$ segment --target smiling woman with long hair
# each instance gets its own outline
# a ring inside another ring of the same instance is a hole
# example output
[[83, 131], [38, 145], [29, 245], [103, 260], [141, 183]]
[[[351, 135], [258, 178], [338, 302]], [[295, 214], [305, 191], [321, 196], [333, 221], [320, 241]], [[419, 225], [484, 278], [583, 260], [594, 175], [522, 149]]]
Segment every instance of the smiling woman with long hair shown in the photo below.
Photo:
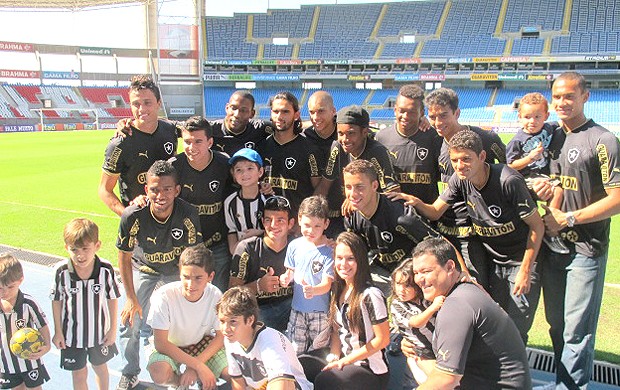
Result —
[[330, 306], [330, 322], [333, 328], [328, 363], [315, 380], [315, 390], [328, 389], [332, 390], [358, 388], [386, 389], [389, 378], [388, 366], [385, 354], [385, 349], [389, 343], [389, 331], [388, 314], [385, 299], [381, 291], [372, 285], [366, 246], [359, 236], [349, 231], [340, 234], [336, 240], [335, 257], [335, 265], [336, 277], [332, 285], [332, 294]]

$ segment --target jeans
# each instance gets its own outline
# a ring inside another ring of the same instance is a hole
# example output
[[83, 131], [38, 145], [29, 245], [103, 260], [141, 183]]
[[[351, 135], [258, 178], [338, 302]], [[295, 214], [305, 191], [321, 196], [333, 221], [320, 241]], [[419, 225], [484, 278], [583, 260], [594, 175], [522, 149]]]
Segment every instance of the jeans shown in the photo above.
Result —
[[533, 321], [539, 301], [541, 288], [540, 277], [538, 273], [536, 263], [531, 273], [531, 278], [530, 291], [526, 294], [517, 296], [512, 293], [515, 285], [515, 279], [521, 266], [514, 266], [494, 264], [494, 272], [490, 273], [489, 281], [490, 287], [490, 295], [504, 309], [515, 324], [525, 345], [527, 345], [528, 337], [528, 333], [532, 325]]
[[447, 236], [447, 239], [459, 250], [470, 273], [485, 290], [489, 291], [489, 275], [494, 268], [494, 263], [490, 260], [482, 243], [477, 237], [459, 238], [451, 236]]
[[140, 332], [141, 324], [147, 319], [150, 306], [150, 299], [153, 292], [159, 282], [168, 283], [179, 280], [179, 272], [172, 275], [155, 275], [133, 270], [134, 287], [138, 301], [142, 309], [142, 318], [136, 315], [131, 326], [127, 324], [120, 324], [119, 342], [123, 364], [122, 375], [138, 375], [140, 371]]
[[227, 242], [223, 242], [214, 245], [209, 248], [212, 251], [213, 255], [215, 270], [215, 276], [211, 283], [220, 289], [222, 293], [228, 289], [230, 274], [230, 269], [231, 257]]
[[292, 301], [292, 297], [273, 303], [259, 304], [259, 320], [263, 322], [267, 326], [277, 330], [284, 334], [286, 331], [290, 316]]
[[576, 253], [562, 255], [546, 250], [543, 265], [542, 280], [543, 284], [546, 319], [550, 326], [550, 331], [555, 357], [558, 389], [586, 389], [593, 370], [595, 337], [602, 298], [607, 258], [607, 251], [597, 257], [589, 257]]

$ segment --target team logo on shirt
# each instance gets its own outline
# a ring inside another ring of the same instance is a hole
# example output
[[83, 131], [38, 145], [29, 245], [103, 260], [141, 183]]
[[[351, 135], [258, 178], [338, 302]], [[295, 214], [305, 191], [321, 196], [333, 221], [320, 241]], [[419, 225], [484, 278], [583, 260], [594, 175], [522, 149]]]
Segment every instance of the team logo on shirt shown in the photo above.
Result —
[[37, 369], [36, 369], [29, 372], [28, 371], [28, 376], [31, 380], [36, 381], [38, 379], [39, 375], [39, 373]]
[[173, 143], [169, 142], [166, 142], [164, 145], [164, 149], [166, 153], [170, 155], [171, 154], [173, 153], [174, 149]]
[[248, 148], [253, 149], [255, 148], [255, 143], [251, 141], [247, 142], [246, 142], [244, 146], [246, 147], [244, 148]]
[[147, 159], [148, 159], [148, 150], [143, 151], [145, 152], [139, 152], [138, 155], [139, 157], [143, 157]]
[[183, 188], [185, 188], [189, 189], [190, 192], [193, 192], [193, 184], [183, 184]]
[[148, 237], [147, 235], [146, 240], [147, 242], [151, 241], [153, 245], [157, 245], [156, 241], [157, 237], [156, 236], [154, 237]]
[[26, 320], [24, 319], [19, 319], [15, 321], [15, 327], [18, 329], [24, 328], [26, 325]]
[[417, 157], [421, 160], [425, 160], [429, 153], [427, 148], [418, 148], [416, 152]]
[[579, 156], [580, 152], [577, 148], [570, 148], [567, 155], [568, 161], [571, 164], [575, 162]]
[[102, 346], [101, 349], [101, 353], [103, 356], [107, 356], [109, 353], [109, 351], [108, 346]]
[[174, 239], [177, 240], [181, 239], [183, 236], [183, 230], [179, 228], [174, 228], [171, 230], [171, 234]]
[[488, 208], [489, 212], [493, 217], [498, 218], [501, 216], [502, 212], [501, 208], [499, 206], [495, 205], [489, 205]]
[[247, 357], [232, 353], [232, 356], [238, 364], [241, 370], [243, 376], [250, 378], [254, 381], [258, 382], [267, 377], [267, 372], [262, 361], [254, 358], [251, 359]]
[[209, 189], [213, 192], [215, 193], [220, 187], [220, 182], [216, 180], [209, 182]]
[[387, 231], [382, 231], [381, 234], [382, 239], [387, 243], [392, 243], [393, 239], [393, 237], [391, 233]]
[[314, 260], [311, 265], [311, 269], [313, 274], [316, 274], [320, 272], [323, 268], [323, 264], [321, 261], [315, 260]]
[[576, 231], [572, 230], [570, 230], [565, 234], [565, 238], [569, 241], [574, 243], [578, 241], [579, 240], [579, 236]]
[[101, 284], [93, 284], [91, 287], [92, 290], [94, 294], [99, 294], [99, 293], [101, 290]]
[[296, 162], [295, 158], [289, 157], [285, 159], [285, 165], [287, 169], [291, 169], [295, 166]]

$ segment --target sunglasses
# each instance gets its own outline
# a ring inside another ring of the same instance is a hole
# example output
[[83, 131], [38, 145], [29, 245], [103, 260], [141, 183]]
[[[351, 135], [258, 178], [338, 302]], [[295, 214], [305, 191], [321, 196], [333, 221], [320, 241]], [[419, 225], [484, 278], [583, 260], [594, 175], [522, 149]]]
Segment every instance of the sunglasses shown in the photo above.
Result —
[[282, 196], [276, 195], [274, 195], [265, 200], [265, 207], [286, 208], [290, 209], [291, 208], [290, 203], [288, 199]]

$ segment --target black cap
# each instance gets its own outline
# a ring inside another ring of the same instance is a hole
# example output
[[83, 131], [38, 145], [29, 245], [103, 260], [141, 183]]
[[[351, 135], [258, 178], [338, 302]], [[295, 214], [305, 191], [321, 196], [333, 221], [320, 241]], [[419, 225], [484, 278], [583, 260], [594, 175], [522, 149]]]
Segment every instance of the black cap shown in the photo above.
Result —
[[336, 123], [339, 124], [349, 124], [356, 125], [360, 126], [364, 128], [368, 128], [370, 120], [368, 112], [360, 106], [356, 105], [351, 105], [341, 109], [337, 112]]

